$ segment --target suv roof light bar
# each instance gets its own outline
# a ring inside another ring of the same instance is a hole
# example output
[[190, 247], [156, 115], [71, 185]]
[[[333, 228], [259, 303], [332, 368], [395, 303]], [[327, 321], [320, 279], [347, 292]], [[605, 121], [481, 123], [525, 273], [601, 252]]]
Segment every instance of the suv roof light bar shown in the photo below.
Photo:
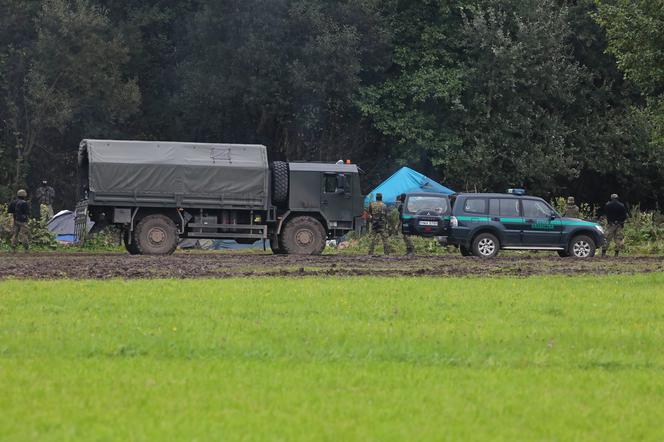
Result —
[[508, 194], [519, 195], [524, 195], [526, 194], [526, 190], [521, 188], [511, 188], [506, 190]]

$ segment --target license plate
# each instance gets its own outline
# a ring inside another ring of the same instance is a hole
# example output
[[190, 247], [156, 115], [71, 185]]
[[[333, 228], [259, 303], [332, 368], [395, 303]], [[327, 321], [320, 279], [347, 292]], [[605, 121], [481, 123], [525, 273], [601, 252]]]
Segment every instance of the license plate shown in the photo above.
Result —
[[419, 221], [419, 225], [426, 226], [438, 226], [438, 222], [436, 221]]

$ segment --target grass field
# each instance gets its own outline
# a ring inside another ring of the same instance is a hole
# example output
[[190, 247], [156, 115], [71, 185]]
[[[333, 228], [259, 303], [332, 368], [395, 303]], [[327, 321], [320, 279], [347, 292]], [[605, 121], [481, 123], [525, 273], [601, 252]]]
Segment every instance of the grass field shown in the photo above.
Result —
[[664, 440], [664, 274], [606, 277], [535, 277], [523, 279], [345, 278], [107, 281], [6, 281], [0, 283], [0, 440], [525, 440]]

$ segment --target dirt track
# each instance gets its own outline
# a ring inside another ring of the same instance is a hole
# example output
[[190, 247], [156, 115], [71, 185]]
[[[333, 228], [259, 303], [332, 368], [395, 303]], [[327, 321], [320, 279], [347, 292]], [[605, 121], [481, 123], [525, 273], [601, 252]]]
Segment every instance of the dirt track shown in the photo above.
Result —
[[318, 275], [341, 276], [371, 275], [384, 276], [432, 276], [507, 275], [524, 276], [540, 274], [559, 274], [563, 275], [594, 274], [600, 275], [626, 273], [664, 272], [664, 257], [652, 257], [593, 258], [589, 260], [577, 260], [544, 254], [500, 257], [489, 261], [452, 255], [407, 257], [397, 256], [372, 258], [365, 256], [335, 255], [313, 256], [277, 256], [269, 254], [226, 253], [194, 254], [180, 253], [166, 257], [131, 256], [123, 254], [97, 254], [44, 253], [40, 254], [18, 255], [0, 254], [0, 279], [13, 278], [51, 279], [56, 278], [183, 278], [257, 276], [305, 276]]

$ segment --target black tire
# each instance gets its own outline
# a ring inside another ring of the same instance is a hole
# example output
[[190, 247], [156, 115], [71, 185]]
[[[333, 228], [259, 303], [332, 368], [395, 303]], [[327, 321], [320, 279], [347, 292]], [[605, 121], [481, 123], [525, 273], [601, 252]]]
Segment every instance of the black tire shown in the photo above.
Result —
[[178, 243], [178, 234], [176, 225], [171, 219], [163, 215], [148, 215], [139, 222], [134, 231], [134, 240], [137, 246], [139, 253], [145, 255], [171, 255], [175, 250]]
[[326, 233], [321, 223], [315, 218], [308, 216], [300, 216], [289, 220], [282, 230], [280, 237], [280, 247], [284, 253], [290, 254], [307, 255], [317, 255], [321, 254], [325, 247]]
[[132, 238], [132, 242], [130, 244], [129, 241], [129, 230], [127, 229], [126, 228], [123, 234], [123, 242], [125, 247], [127, 251], [130, 255], [137, 255], [140, 253], [137, 247], [137, 244], [135, 238]]
[[276, 161], [272, 163], [272, 202], [275, 204], [282, 204], [286, 202], [288, 198], [289, 182], [289, 170], [287, 162]]
[[584, 235], [578, 235], [573, 238], [570, 242], [568, 249], [569, 256], [580, 259], [592, 258], [595, 254], [596, 250], [596, 245], [594, 240], [588, 236]]
[[275, 255], [280, 255], [285, 254], [285, 252], [283, 248], [280, 244], [280, 243], [279, 239], [271, 239], [270, 242], [270, 248]]
[[561, 250], [557, 252], [559, 256], [563, 258], [571, 256], [567, 250]]
[[497, 238], [493, 234], [487, 233], [481, 233], [473, 239], [472, 246], [472, 253], [476, 256], [487, 259], [495, 257], [498, 253], [500, 248], [500, 244]]
[[459, 248], [459, 250], [462, 256], [466, 257], [474, 255], [473, 254], [471, 250], [470, 250], [466, 247], [462, 245], [460, 245]]

